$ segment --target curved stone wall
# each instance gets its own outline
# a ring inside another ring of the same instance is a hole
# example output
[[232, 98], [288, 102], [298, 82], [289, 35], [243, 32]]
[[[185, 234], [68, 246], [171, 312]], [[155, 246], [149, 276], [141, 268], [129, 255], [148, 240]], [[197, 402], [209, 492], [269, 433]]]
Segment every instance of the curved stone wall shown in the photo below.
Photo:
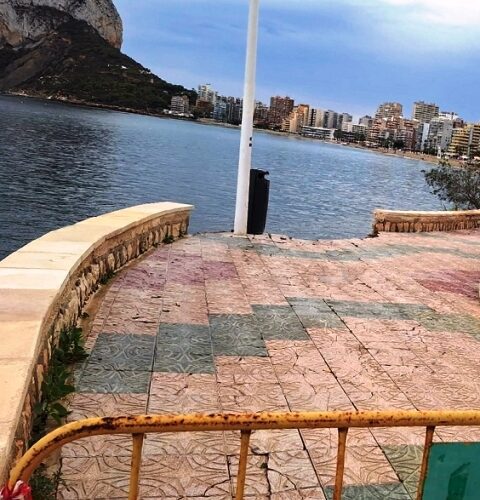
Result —
[[472, 229], [480, 227], [480, 210], [456, 211], [441, 211], [437, 212], [419, 211], [403, 211], [375, 210], [374, 215], [374, 232], [421, 232], [444, 231], [452, 231], [466, 229]]
[[32, 408], [38, 399], [45, 369], [48, 365], [52, 342], [63, 328], [75, 325], [87, 300], [97, 289], [102, 280], [151, 248], [160, 244], [166, 239], [171, 241], [187, 232], [192, 206], [166, 202], [137, 206], [91, 218], [73, 225], [51, 232], [23, 247], [0, 262], [0, 485], [4, 483], [9, 466], [23, 452], [30, 433]]

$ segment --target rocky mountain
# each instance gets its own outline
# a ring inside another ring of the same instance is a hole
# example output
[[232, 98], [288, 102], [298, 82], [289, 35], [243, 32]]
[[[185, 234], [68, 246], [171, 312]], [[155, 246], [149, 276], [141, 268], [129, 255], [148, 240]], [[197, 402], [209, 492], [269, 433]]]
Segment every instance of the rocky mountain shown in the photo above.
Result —
[[0, 91], [17, 93], [60, 100], [154, 113], [159, 113], [169, 105], [172, 95], [187, 94], [194, 101], [195, 93], [177, 85], [166, 82], [120, 51], [122, 39], [122, 21], [111, 0], [0, 0]]
[[38, 41], [72, 18], [76, 20], [84, 21], [95, 29], [108, 43], [117, 48], [121, 48], [123, 31], [121, 18], [111, 0], [0, 0], [0, 48], [9, 45], [15, 47]]

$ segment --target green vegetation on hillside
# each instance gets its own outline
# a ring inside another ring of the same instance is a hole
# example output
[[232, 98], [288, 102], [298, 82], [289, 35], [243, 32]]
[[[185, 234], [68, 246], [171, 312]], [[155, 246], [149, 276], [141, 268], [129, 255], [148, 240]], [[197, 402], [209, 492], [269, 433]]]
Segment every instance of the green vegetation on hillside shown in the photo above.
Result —
[[[172, 95], [187, 94], [193, 103], [196, 96], [195, 91], [190, 91], [181, 86], [168, 83], [155, 75], [119, 50], [111, 46], [89, 25], [81, 21], [71, 20], [60, 27], [56, 32], [49, 35], [38, 45], [31, 49], [24, 49], [16, 54], [17, 60], [12, 64], [12, 51], [0, 51], [0, 84], [8, 72], [17, 71], [21, 79], [23, 70], [27, 79], [7, 90], [22, 91], [34, 95], [128, 108], [155, 113], [169, 107]], [[34, 65], [40, 69], [33, 76], [29, 75], [25, 69]]]

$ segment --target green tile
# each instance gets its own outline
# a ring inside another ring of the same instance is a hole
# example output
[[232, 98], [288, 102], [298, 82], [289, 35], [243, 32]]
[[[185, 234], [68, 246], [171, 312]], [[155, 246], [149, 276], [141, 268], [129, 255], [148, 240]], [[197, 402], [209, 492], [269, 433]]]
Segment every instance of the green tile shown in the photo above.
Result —
[[212, 336], [213, 351], [214, 355], [237, 356], [268, 356], [260, 325], [258, 323], [254, 314], [248, 315], [210, 315], [209, 317]]
[[[398, 483], [392, 483], [394, 484], [345, 486], [342, 491], [342, 500], [412, 500], [402, 484]], [[327, 500], [333, 500], [333, 487], [327, 487], [325, 490]]]
[[160, 323], [159, 332], [157, 336], [157, 343], [165, 343], [174, 345], [179, 344], [189, 344], [206, 343], [211, 342], [211, 337], [209, 325], [181, 324], [172, 324]]
[[349, 301], [336, 301], [327, 299], [326, 303], [332, 307], [339, 316], [344, 317], [366, 318], [392, 320], [409, 320], [414, 319], [420, 314], [436, 314], [433, 310], [420, 304], [398, 303], [367, 302]]
[[439, 314], [434, 312], [432, 313], [418, 313], [412, 318], [419, 322], [423, 327], [432, 332], [455, 332], [468, 334], [476, 336], [480, 334], [480, 320], [470, 315], [450, 314]]
[[107, 370], [100, 368], [87, 367], [82, 374], [79, 382], [76, 387], [77, 392], [98, 393], [148, 393], [151, 375], [151, 372], [143, 371], [121, 371]]
[[100, 334], [97, 339], [87, 362], [88, 368], [99, 368], [107, 370], [127, 370], [148, 371], [152, 370], [155, 341], [155, 337], [146, 335], [105, 334]]
[[396, 473], [399, 478], [412, 498], [416, 498], [416, 494], [420, 475], [420, 469], [423, 452], [423, 446], [407, 445], [402, 445], [400, 446], [381, 446], [384, 452]]
[[299, 318], [304, 328], [327, 328], [344, 329], [346, 328], [343, 322], [339, 317], [327, 304], [324, 300], [320, 299], [296, 298], [287, 298], [295, 313]]
[[186, 373], [215, 373], [212, 349], [212, 343], [209, 325], [178, 324], [165, 324], [161, 323], [157, 337], [154, 364], [154, 371], [159, 372]]
[[290, 306], [278, 306], [254, 305], [253, 309], [264, 340], [309, 340], [309, 337], [298, 317]]
[[210, 353], [195, 353], [188, 350], [183, 351], [179, 350], [174, 350], [157, 352], [154, 363], [154, 371], [157, 372], [184, 373], [192, 373], [199, 374], [204, 373], [209, 374], [215, 372], [214, 359], [210, 348]]

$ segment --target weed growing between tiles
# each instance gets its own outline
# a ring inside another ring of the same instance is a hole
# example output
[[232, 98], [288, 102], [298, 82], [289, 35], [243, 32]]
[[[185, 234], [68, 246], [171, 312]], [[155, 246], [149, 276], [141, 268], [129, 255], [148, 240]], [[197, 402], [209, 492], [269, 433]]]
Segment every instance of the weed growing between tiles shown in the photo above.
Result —
[[[62, 425], [69, 412], [63, 403], [64, 399], [75, 391], [75, 387], [71, 382], [72, 375], [71, 368], [74, 363], [84, 360], [87, 356], [84, 346], [83, 334], [81, 328], [70, 328], [62, 331], [59, 336], [57, 345], [52, 345], [52, 354], [49, 366], [41, 385], [41, 400], [33, 407], [33, 420], [30, 447], [51, 430], [54, 425]], [[52, 474], [48, 472], [46, 466], [42, 465], [34, 473], [30, 482], [34, 500], [44, 500], [55, 499], [57, 487], [61, 481], [61, 474], [59, 469]]]
[[61, 472], [59, 469], [52, 474], [47, 471], [47, 467], [43, 464], [37, 468], [37, 469], [30, 479], [30, 486], [32, 490], [32, 495], [34, 500], [52, 500], [56, 499], [57, 486], [62, 483]]
[[175, 240], [172, 234], [166, 234], [163, 240], [163, 243], [166, 244], [170, 244], [174, 242]]
[[103, 274], [104, 275], [100, 278], [99, 282], [101, 285], [105, 285], [114, 277], [115, 273], [113, 270], [109, 269]]

